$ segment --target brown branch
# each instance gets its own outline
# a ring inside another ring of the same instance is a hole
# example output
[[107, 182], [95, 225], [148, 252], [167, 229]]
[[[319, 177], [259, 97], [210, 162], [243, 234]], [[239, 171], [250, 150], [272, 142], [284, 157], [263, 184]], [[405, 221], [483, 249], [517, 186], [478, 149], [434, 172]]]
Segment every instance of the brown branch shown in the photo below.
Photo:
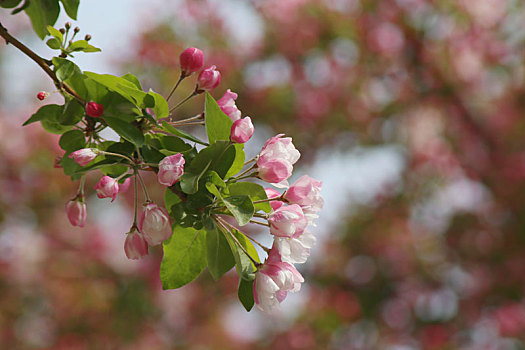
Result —
[[56, 75], [50, 67], [51, 62], [41, 57], [18, 40], [9, 34], [6, 28], [0, 22], [0, 36], [4, 38], [7, 44], [11, 44], [17, 48], [41, 67], [44, 71], [54, 82], [58, 89], [65, 91], [77, 100], [83, 105], [87, 102], [81, 97], [67, 84], [59, 80]]

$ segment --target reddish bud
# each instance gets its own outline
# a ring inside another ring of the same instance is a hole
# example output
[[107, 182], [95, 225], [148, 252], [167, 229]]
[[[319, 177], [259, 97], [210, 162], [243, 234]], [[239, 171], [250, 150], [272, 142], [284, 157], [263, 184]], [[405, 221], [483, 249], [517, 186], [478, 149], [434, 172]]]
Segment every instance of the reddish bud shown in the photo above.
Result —
[[254, 132], [254, 127], [251, 121], [251, 117], [245, 117], [234, 122], [231, 128], [231, 133], [230, 138], [232, 142], [237, 143], [244, 143], [248, 141], [252, 136]]
[[200, 72], [197, 81], [197, 90], [203, 91], [207, 91], [215, 89], [219, 84], [221, 80], [221, 73], [217, 70], [215, 65], [207, 68]]
[[44, 91], [40, 91], [37, 95], [37, 98], [42, 101], [43, 100], [49, 96], [49, 93], [48, 93]]
[[83, 200], [83, 198], [78, 198], [68, 202], [66, 205], [66, 211], [68, 218], [70, 222], [73, 226], [84, 227], [87, 215], [86, 205]]
[[88, 116], [97, 118], [103, 115], [104, 109], [103, 105], [92, 101], [90, 102], [88, 102], [85, 109]]
[[203, 67], [204, 63], [204, 56], [203, 52], [199, 49], [191, 47], [183, 51], [180, 56], [180, 62], [182, 73], [187, 76], [193, 73], [199, 71]]
[[135, 227], [132, 231], [127, 234], [124, 245], [125, 254], [128, 259], [132, 259], [134, 260], [139, 259], [148, 254], [148, 245], [143, 236]]

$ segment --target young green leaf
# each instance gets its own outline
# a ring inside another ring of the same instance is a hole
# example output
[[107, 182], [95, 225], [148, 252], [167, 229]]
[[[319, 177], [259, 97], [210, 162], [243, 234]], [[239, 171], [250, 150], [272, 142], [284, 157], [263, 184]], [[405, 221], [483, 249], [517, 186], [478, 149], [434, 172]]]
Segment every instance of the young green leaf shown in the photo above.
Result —
[[231, 128], [233, 123], [229, 117], [221, 110], [217, 103], [207, 91], [206, 95], [205, 106], [205, 122], [206, 130], [210, 145], [217, 141], [229, 141], [230, 137]]
[[64, 39], [63, 38], [63, 34], [58, 30], [53, 27], [48, 25], [47, 27], [46, 27], [49, 34], [55, 38], [56, 38], [60, 46]]
[[52, 60], [57, 78], [61, 81], [64, 81], [68, 79], [77, 74], [81, 74], [81, 69], [72, 62], [64, 58], [54, 57]]
[[191, 227], [185, 228], [175, 225], [174, 232], [170, 239], [166, 240], [163, 244], [164, 253], [160, 268], [160, 276], [163, 289], [173, 289], [181, 287], [194, 280], [204, 269], [207, 265], [206, 250], [206, 234], [204, 230], [198, 231]]
[[252, 278], [252, 280], [248, 280], [241, 277], [239, 278], [238, 293], [238, 297], [241, 303], [247, 311], [251, 310], [254, 304], [253, 284], [254, 282]]
[[60, 8], [58, 0], [32, 0], [25, 3], [29, 5], [25, 9], [26, 14], [28, 15], [32, 23], [33, 28], [36, 34], [42, 39], [48, 34], [47, 27], [49, 25], [54, 25], [58, 17], [60, 10]]
[[225, 205], [237, 221], [239, 225], [243, 226], [247, 224], [253, 216], [255, 211], [254, 206], [249, 196], [245, 195], [237, 195], [233, 196], [223, 197], [222, 200]]
[[61, 42], [59, 41], [55, 38], [50, 38], [46, 43], [47, 46], [52, 49], [60, 49], [61, 47]]
[[[228, 185], [228, 190], [231, 195], [248, 195], [252, 201], [255, 201], [267, 199], [267, 196], [263, 186], [255, 183], [247, 182], [236, 182]], [[272, 210], [269, 202], [263, 202], [254, 204], [255, 210], [262, 210], [268, 213]]]
[[234, 266], [235, 262], [230, 246], [222, 233], [216, 229], [207, 231], [206, 237], [208, 269], [213, 278], [217, 280], [225, 273], [229, 271]]
[[113, 117], [109, 117], [105, 116], [104, 119], [109, 126], [118, 134], [125, 139], [131, 142], [140, 147], [144, 144], [144, 136], [142, 132], [136, 127], [131, 124], [121, 120]]
[[170, 213], [173, 206], [182, 202], [181, 198], [169, 188], [168, 187], [165, 191], [164, 200], [166, 209], [167, 209]]
[[167, 132], [177, 136], [194, 142], [203, 145], [208, 146], [208, 144], [202, 141], [190, 134], [184, 131], [176, 129], [165, 121], [162, 121], [162, 124], [163, 130]]
[[[243, 278], [248, 280], [252, 278], [253, 274], [256, 270], [256, 268], [251, 260], [246, 253], [247, 252], [256, 262], [261, 263], [257, 252], [255, 248], [245, 235], [237, 230], [231, 229], [229, 232], [224, 232], [233, 254], [235, 260], [235, 264], [237, 272], [240, 278]], [[244, 249], [239, 247], [239, 243]]]
[[2, 0], [4, 1], [0, 1], [0, 7], [5, 8], [13, 8], [17, 6], [22, 0]]
[[157, 93], [150, 90], [148, 94], [152, 96], [154, 99], [155, 105], [153, 109], [155, 113], [157, 119], [165, 118], [169, 116], [169, 107], [168, 103], [165, 98], [161, 95]]
[[235, 157], [233, 162], [230, 168], [226, 174], [225, 177], [226, 179], [231, 177], [237, 174], [241, 171], [244, 166], [245, 159], [244, 144], [235, 144], [233, 145], [235, 152]]
[[72, 130], [67, 132], [62, 135], [59, 141], [59, 146], [68, 154], [74, 151], [85, 147], [86, 143], [85, 137], [83, 132], [79, 130]]
[[42, 107], [27, 120], [23, 123], [23, 127], [24, 126], [28, 125], [34, 122], [45, 120], [58, 120], [59, 115], [61, 115], [63, 110], [64, 106], [60, 106], [55, 104], [50, 104]]
[[77, 40], [70, 45], [68, 46], [68, 50], [73, 52], [76, 51], [82, 51], [87, 53], [92, 52], [98, 52], [102, 50], [90, 44], [85, 40]]
[[80, 0], [60, 0], [62, 3], [66, 12], [69, 17], [75, 20], [77, 19], [77, 14], [79, 3]]

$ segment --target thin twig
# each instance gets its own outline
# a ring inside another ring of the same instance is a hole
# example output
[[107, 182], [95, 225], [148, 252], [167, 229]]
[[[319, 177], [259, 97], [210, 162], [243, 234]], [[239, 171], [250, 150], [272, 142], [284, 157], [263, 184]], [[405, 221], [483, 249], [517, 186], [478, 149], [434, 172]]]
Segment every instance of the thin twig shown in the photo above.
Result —
[[30, 58], [41, 67], [44, 71], [54, 82], [58, 89], [63, 89], [69, 94], [77, 100], [84, 106], [87, 102], [81, 97], [67, 84], [59, 80], [56, 75], [50, 67], [52, 62], [41, 57], [22, 43], [8, 33], [7, 29], [0, 23], [0, 36], [4, 38], [7, 44], [11, 44], [17, 48]]

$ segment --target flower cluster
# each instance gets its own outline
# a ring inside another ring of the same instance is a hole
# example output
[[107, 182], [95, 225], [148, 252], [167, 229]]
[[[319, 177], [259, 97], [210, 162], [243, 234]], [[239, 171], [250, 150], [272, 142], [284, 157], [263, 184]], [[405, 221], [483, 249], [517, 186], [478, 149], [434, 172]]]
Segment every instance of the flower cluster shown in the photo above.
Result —
[[[300, 156], [290, 137], [279, 134], [266, 141], [259, 154], [251, 160], [245, 160], [244, 144], [252, 138], [255, 130], [251, 117], [243, 115], [236, 104], [237, 94], [228, 89], [217, 102], [209, 93], [219, 85], [222, 76], [215, 65], [204, 68], [204, 53], [191, 46], [180, 54], [180, 78], [166, 98], [152, 91], [144, 92], [135, 76], [115, 77], [77, 70], [83, 77], [68, 83], [79, 89], [79, 82], [87, 83], [78, 90], [86, 94], [72, 93], [78, 106], [45, 106], [25, 123], [51, 118], [55, 122], [64, 121], [64, 132], [58, 144], [66, 153], [56, 164], [75, 180], [81, 180], [77, 195], [65, 205], [67, 216], [72, 225], [82, 227], [86, 225], [87, 211], [84, 191], [87, 173], [99, 169], [103, 174], [93, 188], [98, 198], [114, 201], [134, 183], [134, 219], [123, 243], [126, 257], [134, 260], [149, 255], [149, 247], [161, 245], [164, 252], [160, 270], [161, 283], [165, 289], [177, 288], [193, 281], [206, 266], [215, 280], [235, 265], [242, 283], [247, 283], [241, 289], [254, 292], [238, 294], [247, 311], [255, 304], [260, 310], [271, 311], [284, 300], [288, 292], [298, 292], [304, 279], [293, 265], [306, 261], [316, 240], [308, 229], [324, 204], [320, 194], [322, 183], [304, 175], [289, 187], [288, 181]], [[257, 242], [226, 219], [233, 217], [239, 226], [255, 223], [267, 226], [274, 237], [273, 247], [262, 246], [269, 256], [262, 264], [252, 242]], [[193, 97], [206, 93], [204, 109], [195, 116], [182, 119], [176, 117], [178, 107]], [[142, 176], [143, 171], [155, 172], [159, 184], [165, 187], [164, 206], [151, 199]], [[197, 74], [194, 91], [170, 109], [169, 102], [179, 85], [193, 74]], [[205, 125], [208, 140], [204, 141], [180, 128]], [[99, 132], [109, 127], [120, 136], [120, 141], [109, 141], [99, 137]], [[242, 180], [259, 179], [285, 190], [281, 192]], [[138, 209], [140, 187], [144, 197], [142, 213]], [[233, 255], [234, 259], [218, 256]], [[196, 143], [205, 146], [198, 150]], [[75, 128], [69, 128], [76, 121]]]
[[[271, 311], [283, 301], [288, 292], [295, 292], [300, 290], [300, 284], [304, 281], [301, 275], [295, 268], [293, 264], [306, 262], [310, 254], [310, 250], [316, 242], [316, 238], [306, 227], [312, 223], [316, 213], [323, 208], [323, 200], [320, 194], [322, 183], [304, 174], [282, 194], [271, 188], [266, 188], [266, 192], [269, 199], [272, 210], [268, 218], [271, 233], [274, 237], [274, 242], [266, 261], [256, 274], [254, 286], [254, 295], [257, 307], [264, 311]], [[290, 141], [290, 153], [296, 154], [292, 150], [293, 145]]]

